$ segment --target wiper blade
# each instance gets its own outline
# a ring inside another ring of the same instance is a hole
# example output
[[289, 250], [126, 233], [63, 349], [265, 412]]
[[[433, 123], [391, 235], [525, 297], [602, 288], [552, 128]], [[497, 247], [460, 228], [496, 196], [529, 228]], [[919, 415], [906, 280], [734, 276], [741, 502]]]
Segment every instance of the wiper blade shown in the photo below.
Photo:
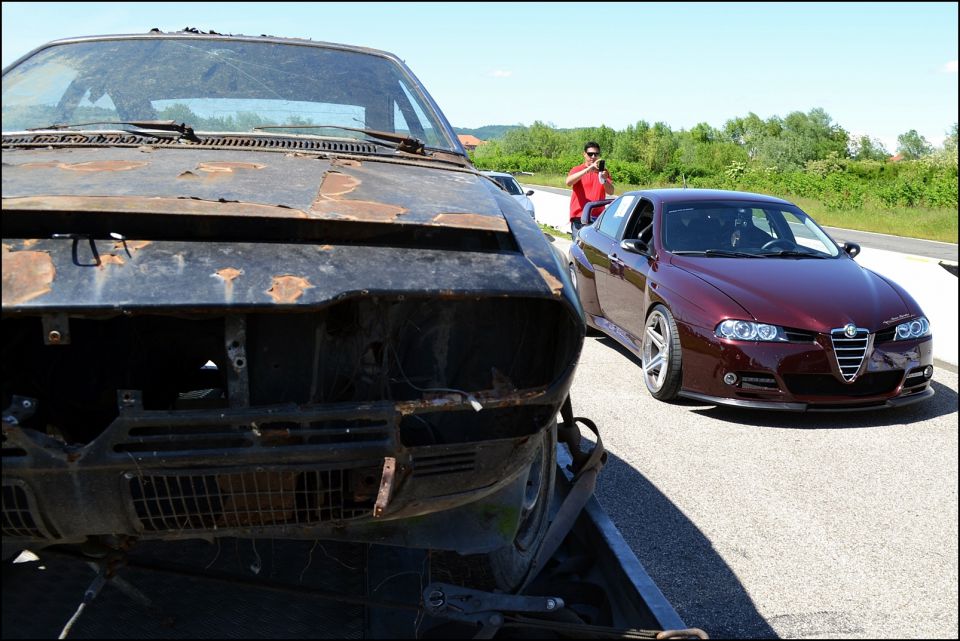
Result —
[[765, 252], [761, 255], [764, 257], [802, 257], [822, 259], [828, 257], [823, 255], [806, 251], [790, 250], [782, 250], [775, 252]]
[[703, 252], [704, 256], [719, 257], [731, 257], [754, 258], [760, 257], [757, 254], [745, 252], [724, 250], [720, 249], [708, 249]]
[[413, 137], [395, 133], [362, 128], [355, 128], [341, 125], [323, 124], [316, 125], [312, 124], [290, 124], [286, 125], [269, 125], [254, 127], [253, 130], [282, 129], [307, 129], [330, 128], [363, 133], [371, 137], [396, 143], [396, 150], [404, 152], [425, 155], [425, 142]]
[[42, 127], [30, 128], [25, 131], [62, 130], [77, 127], [96, 125], [128, 125], [143, 129], [150, 129], [177, 132], [184, 138], [193, 142], [201, 142], [192, 128], [184, 123], [178, 123], [172, 120], [133, 120], [131, 121], [98, 121], [78, 123], [57, 123]]

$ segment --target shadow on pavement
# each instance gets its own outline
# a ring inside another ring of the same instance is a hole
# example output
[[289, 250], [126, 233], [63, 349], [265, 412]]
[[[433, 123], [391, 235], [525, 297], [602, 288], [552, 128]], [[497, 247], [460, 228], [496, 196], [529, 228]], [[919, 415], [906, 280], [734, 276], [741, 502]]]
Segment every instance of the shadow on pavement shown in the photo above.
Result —
[[[687, 626], [702, 628], [713, 638], [777, 638], [777, 634], [760, 614], [742, 584], [705, 535], [662, 493], [640, 473], [622, 460], [608, 452], [608, 460], [601, 473], [596, 493], [597, 497], [627, 543], [632, 548], [650, 576]], [[634, 499], [627, 504], [622, 501], [622, 496], [630, 496]], [[606, 495], [604, 487], [617, 488]]]

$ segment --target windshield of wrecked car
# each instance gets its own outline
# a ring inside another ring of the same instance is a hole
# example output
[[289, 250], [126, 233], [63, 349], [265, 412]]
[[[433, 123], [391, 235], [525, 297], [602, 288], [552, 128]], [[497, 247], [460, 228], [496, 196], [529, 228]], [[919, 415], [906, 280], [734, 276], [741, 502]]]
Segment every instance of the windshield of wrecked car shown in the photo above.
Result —
[[838, 256], [840, 252], [835, 242], [808, 216], [797, 208], [761, 203], [729, 202], [697, 202], [693, 203], [670, 203], [663, 208], [662, 241], [665, 249], [673, 253], [744, 257], [775, 257], [779, 256], [824, 258]]
[[[249, 132], [262, 126], [293, 125], [270, 133], [363, 138], [366, 134], [338, 129], [298, 129], [294, 126], [327, 124], [397, 133], [421, 139], [430, 147], [451, 150], [457, 149], [422, 88], [408, 72], [391, 58], [370, 53], [329, 47], [211, 38], [154, 38], [103, 40], [59, 44], [40, 51], [4, 72], [2, 86], [3, 131], [19, 131], [53, 125], [110, 121], [176, 120], [198, 131]], [[89, 125], [86, 129], [117, 129], [116, 125]]]

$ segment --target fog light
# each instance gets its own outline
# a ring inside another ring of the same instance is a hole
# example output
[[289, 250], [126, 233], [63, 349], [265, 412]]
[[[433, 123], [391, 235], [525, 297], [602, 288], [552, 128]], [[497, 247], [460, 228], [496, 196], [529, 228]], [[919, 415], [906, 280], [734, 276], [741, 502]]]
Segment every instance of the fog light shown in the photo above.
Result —
[[933, 373], [933, 365], [929, 365], [924, 368], [923, 372], [924, 378], [929, 379], [932, 377]]
[[738, 382], [738, 377], [734, 372], [729, 372], [724, 375], [723, 380], [726, 384], [730, 385], [734, 385]]

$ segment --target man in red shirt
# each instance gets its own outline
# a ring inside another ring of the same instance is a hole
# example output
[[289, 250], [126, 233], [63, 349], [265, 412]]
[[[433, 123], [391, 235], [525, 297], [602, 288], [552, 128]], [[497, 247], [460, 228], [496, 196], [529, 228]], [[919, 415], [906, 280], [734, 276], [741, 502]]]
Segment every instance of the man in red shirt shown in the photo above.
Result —
[[[614, 188], [607, 170], [600, 167], [600, 146], [595, 142], [591, 141], [586, 143], [584, 147], [584, 163], [571, 169], [565, 182], [567, 186], [572, 188], [570, 204], [570, 220], [572, 237], [575, 241], [578, 232], [582, 225], [581, 218], [583, 207], [589, 202], [604, 199], [609, 195], [613, 195]], [[602, 208], [596, 208], [591, 212], [597, 215], [602, 212]]]

